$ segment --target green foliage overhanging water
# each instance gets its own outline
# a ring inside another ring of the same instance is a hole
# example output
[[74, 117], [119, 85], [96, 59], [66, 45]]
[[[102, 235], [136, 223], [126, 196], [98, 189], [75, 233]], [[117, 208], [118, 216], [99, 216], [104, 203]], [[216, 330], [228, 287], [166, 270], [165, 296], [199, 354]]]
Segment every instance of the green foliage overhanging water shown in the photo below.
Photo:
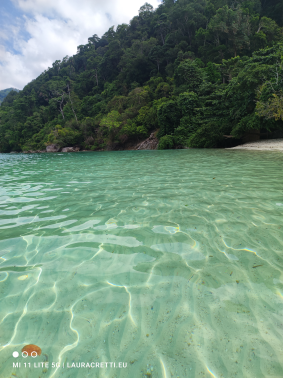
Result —
[[232, 135], [239, 139], [246, 131], [255, 129], [263, 132], [282, 129], [283, 121], [283, 46], [283, 0], [241, 0], [236, 2], [229, 0], [166, 0], [155, 10], [147, 3], [139, 9], [139, 15], [133, 18], [130, 23], [112, 27], [100, 38], [95, 34], [89, 38], [87, 44], [79, 46], [76, 55], [55, 61], [52, 66], [24, 88], [19, 94], [12, 92], [5, 98], [0, 109], [0, 152], [44, 149], [49, 144], [55, 143], [61, 146], [78, 146], [84, 149], [122, 149], [143, 139], [158, 129], [159, 148], [206, 147], [223, 146], [223, 135]]

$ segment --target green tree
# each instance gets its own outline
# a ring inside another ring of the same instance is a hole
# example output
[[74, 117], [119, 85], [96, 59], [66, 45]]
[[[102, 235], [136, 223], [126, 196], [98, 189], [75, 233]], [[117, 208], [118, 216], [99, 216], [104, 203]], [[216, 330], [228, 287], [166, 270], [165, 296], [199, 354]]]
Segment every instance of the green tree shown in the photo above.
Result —
[[249, 48], [250, 42], [250, 28], [249, 17], [244, 12], [239, 4], [235, 9], [230, 8], [226, 6], [217, 10], [216, 15], [211, 19], [208, 28], [213, 32], [215, 36], [216, 44], [220, 45], [222, 41], [235, 57], [245, 48]]
[[190, 59], [186, 59], [180, 63], [175, 72], [174, 79], [177, 86], [185, 86], [188, 91], [191, 91], [198, 92], [199, 88], [203, 81], [203, 72], [202, 70], [195, 61], [191, 61]]
[[179, 124], [181, 116], [181, 113], [177, 102], [172, 100], [164, 103], [158, 107], [157, 114], [158, 122], [160, 129], [158, 133], [158, 138], [161, 138], [163, 136], [168, 135], [172, 135]]
[[112, 111], [102, 118], [101, 123], [100, 121], [101, 126], [106, 127], [108, 130], [110, 132], [120, 127], [121, 123], [121, 119], [120, 115], [118, 111], [112, 110], [114, 111]]
[[158, 149], [160, 150], [169, 149], [173, 149], [175, 145], [174, 138], [174, 137], [170, 135], [166, 135], [162, 137], [161, 138], [158, 145]]

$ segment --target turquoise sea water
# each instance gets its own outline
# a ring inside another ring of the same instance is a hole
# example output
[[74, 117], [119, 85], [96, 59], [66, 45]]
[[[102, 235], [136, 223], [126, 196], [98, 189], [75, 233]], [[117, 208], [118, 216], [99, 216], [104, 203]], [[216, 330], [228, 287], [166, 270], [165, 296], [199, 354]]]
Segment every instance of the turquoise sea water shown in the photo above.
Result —
[[[212, 150], [175, 150], [169, 151], [135, 151], [67, 154], [0, 155], [0, 378], [74, 378], [97, 377], [142, 378], [247, 377], [254, 378], [283, 378], [283, 154], [275, 152]], [[21, 357], [21, 349], [28, 344], [38, 345], [42, 350], [41, 357]], [[91, 362], [115, 362], [115, 367], [78, 367]], [[127, 367], [117, 368], [119, 362], [127, 363]], [[13, 352], [20, 352], [18, 359], [12, 356]], [[42, 367], [41, 362], [48, 362], [48, 368]]]

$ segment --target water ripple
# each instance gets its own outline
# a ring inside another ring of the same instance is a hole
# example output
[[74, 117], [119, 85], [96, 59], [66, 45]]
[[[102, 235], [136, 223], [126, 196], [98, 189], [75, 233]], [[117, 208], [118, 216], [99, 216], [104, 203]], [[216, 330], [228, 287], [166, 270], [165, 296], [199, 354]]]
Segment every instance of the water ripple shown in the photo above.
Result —
[[[280, 153], [216, 150], [182, 150], [176, 151], [136, 151], [68, 154], [0, 155], [0, 377], [58, 378], [105, 377], [112, 378], [258, 377], [283, 377], [283, 284], [282, 167], [283, 157]], [[59, 362], [61, 367], [13, 369], [13, 352], [28, 344], [36, 344], [43, 350], [37, 361]], [[63, 369], [61, 364], [94, 361], [128, 362], [126, 369]]]

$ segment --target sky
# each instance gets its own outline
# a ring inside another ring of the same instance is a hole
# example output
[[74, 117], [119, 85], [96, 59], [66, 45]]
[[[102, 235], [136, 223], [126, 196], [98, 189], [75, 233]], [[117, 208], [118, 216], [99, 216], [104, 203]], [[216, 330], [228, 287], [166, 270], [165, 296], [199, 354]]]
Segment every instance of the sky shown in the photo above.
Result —
[[[77, 46], [88, 43], [88, 38], [95, 34], [102, 36], [111, 26], [129, 22], [134, 16], [138, 15], [139, 8], [144, 4], [146, 0], [0, 0], [0, 90], [12, 87], [22, 90], [25, 85], [38, 76], [54, 62], [66, 56], [71, 56], [77, 53]], [[158, 7], [160, 0], [147, 0], [154, 8]]]

